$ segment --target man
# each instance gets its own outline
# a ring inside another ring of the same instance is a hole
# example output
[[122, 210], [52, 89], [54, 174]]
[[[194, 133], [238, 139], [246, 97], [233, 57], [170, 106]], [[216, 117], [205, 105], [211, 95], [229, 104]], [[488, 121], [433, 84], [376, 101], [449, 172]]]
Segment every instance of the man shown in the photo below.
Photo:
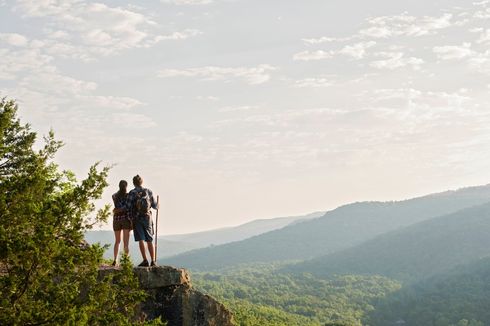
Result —
[[[151, 213], [151, 208], [158, 209], [158, 206], [154, 198], [151, 190], [142, 187], [143, 179], [137, 174], [133, 179], [133, 184], [135, 188], [129, 192], [127, 200], [127, 207], [132, 219], [134, 236], [135, 241], [139, 243], [139, 247], [143, 260], [138, 266], [143, 267], [156, 266], [155, 257], [155, 253], [153, 243], [153, 223]], [[150, 256], [151, 264], [148, 263], [146, 252], [145, 243]]]

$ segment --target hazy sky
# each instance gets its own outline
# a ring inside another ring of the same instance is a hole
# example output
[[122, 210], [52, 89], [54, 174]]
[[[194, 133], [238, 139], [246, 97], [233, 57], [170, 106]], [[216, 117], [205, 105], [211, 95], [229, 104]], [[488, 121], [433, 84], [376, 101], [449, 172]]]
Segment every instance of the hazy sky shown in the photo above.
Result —
[[137, 172], [144, 177], [146, 185], [163, 198], [160, 233], [181, 233], [239, 224], [252, 219], [292, 215], [333, 208], [351, 201], [401, 199], [431, 192], [490, 182], [490, 1], [308, 0], [164, 0], [158, 1], [0, 0], [0, 95], [18, 99], [21, 117], [44, 135], [52, 127], [66, 145], [58, 157], [59, 164], [83, 177], [91, 163], [101, 160], [106, 164], [117, 163], [110, 176], [111, 186], [103, 198], [108, 203], [120, 178], [131, 179]]

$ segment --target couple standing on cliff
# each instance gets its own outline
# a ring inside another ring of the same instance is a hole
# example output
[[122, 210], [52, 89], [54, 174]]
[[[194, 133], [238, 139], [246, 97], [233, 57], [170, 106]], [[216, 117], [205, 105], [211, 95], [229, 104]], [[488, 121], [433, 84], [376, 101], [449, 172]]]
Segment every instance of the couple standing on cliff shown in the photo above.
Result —
[[[138, 266], [143, 267], [156, 266], [156, 260], [155, 249], [153, 245], [153, 223], [152, 219], [151, 208], [158, 209], [158, 202], [156, 202], [150, 189], [142, 188], [143, 180], [138, 174], [133, 179], [134, 188], [128, 194], [127, 189], [128, 183], [124, 180], [119, 181], [119, 191], [112, 196], [114, 203], [113, 229], [115, 233], [114, 256], [113, 266], [117, 265], [117, 260], [122, 230], [123, 234], [124, 253], [129, 254], [129, 236], [132, 229], [134, 232], [134, 240], [139, 243], [139, 247], [143, 260]], [[146, 252], [147, 248], [150, 256], [151, 263], [148, 262]]]

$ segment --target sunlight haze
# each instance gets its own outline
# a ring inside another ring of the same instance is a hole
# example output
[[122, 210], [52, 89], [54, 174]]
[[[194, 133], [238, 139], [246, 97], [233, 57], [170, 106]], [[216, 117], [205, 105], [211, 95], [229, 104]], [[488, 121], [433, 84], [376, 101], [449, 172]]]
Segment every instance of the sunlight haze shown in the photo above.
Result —
[[329, 210], [346, 203], [368, 200], [395, 200], [490, 182], [490, 1], [449, 0], [445, 1], [395, 1], [391, 0], [351, 1], [162, 0], [158, 1], [0, 0], [0, 95], [18, 100], [20, 117], [43, 135], [53, 128], [57, 138], [66, 142], [56, 159], [62, 168], [71, 169], [82, 179], [92, 164], [114, 165], [102, 203], [109, 203], [120, 179], [129, 180], [137, 173], [162, 201], [159, 229], [160, 234], [187, 233], [241, 224], [255, 219], [297, 215]]

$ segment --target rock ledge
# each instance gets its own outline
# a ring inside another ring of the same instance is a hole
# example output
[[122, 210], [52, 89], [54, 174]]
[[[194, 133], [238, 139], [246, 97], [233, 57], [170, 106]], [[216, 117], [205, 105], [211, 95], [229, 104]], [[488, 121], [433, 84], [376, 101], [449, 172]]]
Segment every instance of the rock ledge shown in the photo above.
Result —
[[[232, 313], [228, 310], [220, 303], [213, 298], [198, 291], [192, 288], [189, 275], [187, 271], [183, 269], [179, 269], [168, 266], [157, 266], [159, 267], [140, 268], [134, 268], [134, 273], [138, 277], [141, 287], [149, 294], [149, 298], [141, 304], [139, 314], [142, 319], [151, 320], [160, 317], [168, 322], [168, 326], [230, 326], [234, 325]], [[107, 273], [117, 272], [116, 268], [100, 269], [101, 277]]]

